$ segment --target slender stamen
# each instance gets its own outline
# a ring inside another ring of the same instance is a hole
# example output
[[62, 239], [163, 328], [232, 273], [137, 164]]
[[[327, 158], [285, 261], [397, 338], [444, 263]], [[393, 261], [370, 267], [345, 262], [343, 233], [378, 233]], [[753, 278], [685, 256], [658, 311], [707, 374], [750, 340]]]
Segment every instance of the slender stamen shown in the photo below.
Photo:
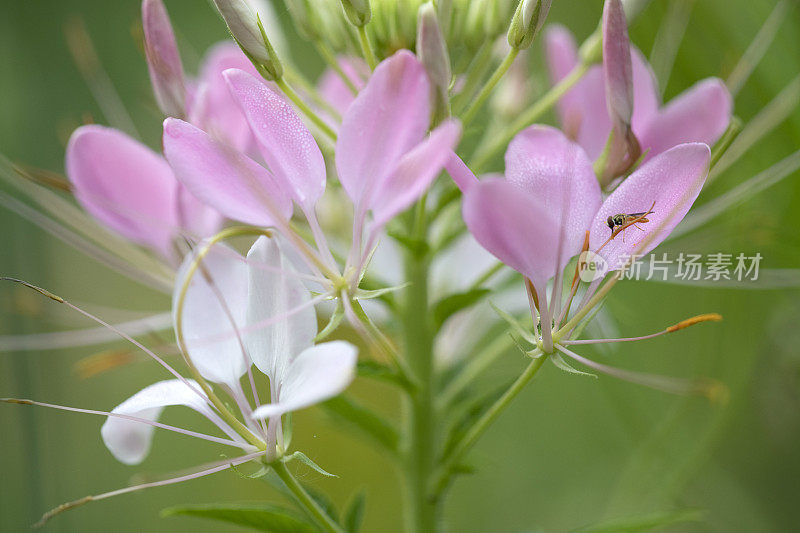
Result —
[[556, 344], [555, 348], [572, 359], [592, 369], [622, 380], [670, 393], [681, 395], [701, 394], [710, 397], [715, 396], [721, 385], [719, 383], [706, 380], [691, 380], [650, 374], [621, 369], [602, 364], [581, 356], [560, 344]]
[[189, 474], [169, 479], [141, 484], [112, 491], [96, 495], [90, 495], [74, 501], [63, 504], [44, 514], [34, 527], [40, 527], [56, 515], [83, 505], [93, 501], [97, 501], [132, 492], [162, 486], [174, 484], [206, 476], [249, 461], [264, 455], [264, 451], [259, 451], [228, 460], [224, 464]]
[[0, 398], [0, 403], [36, 406], [43, 407], [72, 412], [97, 415], [127, 420], [182, 434], [188, 436], [216, 443], [239, 448], [243, 447], [244, 443], [228, 439], [213, 436], [198, 432], [193, 431], [135, 416], [118, 413], [79, 408], [54, 404], [26, 399], [8, 398]]
[[663, 330], [655, 333], [638, 337], [602, 339], [568, 340], [561, 341], [560, 344], [565, 345], [581, 345], [607, 343], [626, 342], [632, 341], [645, 340], [653, 338], [678, 331], [697, 324], [710, 321], [722, 321], [722, 315], [715, 313], [710, 313], [696, 316], [682, 321]]
[[131, 343], [152, 358], [175, 377], [197, 394], [204, 402], [208, 402], [208, 398], [160, 357], [135, 339], [99, 318], [64, 299], [42, 288], [22, 280], [6, 277], [0, 277], [0, 281], [11, 281], [20, 284], [37, 292], [55, 301], [64, 305], [117, 334], [118, 336]]

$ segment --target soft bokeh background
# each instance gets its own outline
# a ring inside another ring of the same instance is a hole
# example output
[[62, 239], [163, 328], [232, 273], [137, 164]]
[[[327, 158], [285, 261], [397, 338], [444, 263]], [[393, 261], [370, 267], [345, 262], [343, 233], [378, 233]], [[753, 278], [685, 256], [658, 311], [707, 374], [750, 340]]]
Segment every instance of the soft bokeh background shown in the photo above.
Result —
[[[609, 305], [625, 334], [647, 333], [699, 312], [722, 312], [726, 321], [640, 344], [621, 346], [613, 356], [583, 352], [621, 366], [682, 376], [711, 376], [726, 382], [732, 394], [726, 406], [715, 406], [700, 398], [677, 398], [603, 377], [597, 381], [564, 374], [549, 366], [501, 418], [471, 454], [478, 473], [458, 480], [445, 510], [451, 531], [565, 531], [603, 519], [677, 509], [705, 509], [705, 522], [676, 528], [691, 531], [788, 531], [797, 528], [797, 506], [800, 501], [800, 353], [800, 302], [797, 290], [702, 289], [628, 281], [614, 290]], [[0, 11], [0, 151], [13, 160], [62, 172], [65, 139], [84, 119], [105, 120], [64, 46], [64, 26], [76, 18], [84, 20], [110, 77], [144, 138], [157, 147], [161, 122], [153, 104], [137, 30], [138, 0], [28, 0], [3, 2]], [[123, 466], [112, 458], [100, 441], [101, 418], [0, 404], [0, 531], [23, 531], [46, 510], [62, 502], [123, 486], [134, 478], [179, 469], [219, 458], [219, 448], [170, 434], [157, 433], [153, 453], [139, 469]], [[146, 311], [166, 308], [168, 300], [116, 276], [12, 214], [0, 210], [0, 273], [33, 281], [103, 314], [124, 319], [107, 307]], [[340, 505], [361, 489], [369, 492], [365, 532], [400, 530], [398, 478], [390, 462], [313, 408], [296, 416], [296, 446], [340, 477], [334, 480], [300, 469], [304, 481], [327, 493]], [[170, 505], [224, 501], [279, 501], [279, 496], [265, 484], [224, 472], [213, 477], [100, 502], [60, 516], [47, 526], [47, 531], [233, 531], [237, 528], [190, 518], [159, 518], [159, 510]], [[76, 361], [103, 348], [0, 354], [0, 394], [106, 410], [164, 374], [151, 363], [138, 362], [91, 379], [80, 379], [73, 370]], [[762, 253], [765, 268], [800, 268], [800, 178], [797, 174], [720, 218], [709, 228], [672, 245], [672, 250]], [[704, 0], [694, 2], [687, 33], [665, 92], [668, 98], [709, 74], [726, 77], [775, 4], [770, 0]], [[770, 50], [736, 100], [736, 113], [747, 121], [800, 72], [800, 9], [788, 14]], [[0, 335], [90, 325], [53, 303], [13, 286], [0, 286]], [[195, 69], [206, 47], [227, 35], [206, 1], [167, 0], [189, 72]], [[704, 193], [706, 198], [740, 182], [797, 149], [800, 144], [800, 114], [795, 113]], [[558, 0], [550, 19], [562, 21], [582, 38], [593, 29], [601, 8], [601, 1]], [[632, 39], [647, 53], [670, 1], [655, 0], [631, 30]], [[315, 77], [323, 66], [308, 46], [291, 33], [293, 58], [304, 72]], [[523, 362], [511, 352], [481, 382], [486, 389], [514, 375]], [[369, 383], [358, 383], [354, 392], [392, 414], [399, 404]], [[165, 414], [167, 423], [198, 422], [179, 410]]]

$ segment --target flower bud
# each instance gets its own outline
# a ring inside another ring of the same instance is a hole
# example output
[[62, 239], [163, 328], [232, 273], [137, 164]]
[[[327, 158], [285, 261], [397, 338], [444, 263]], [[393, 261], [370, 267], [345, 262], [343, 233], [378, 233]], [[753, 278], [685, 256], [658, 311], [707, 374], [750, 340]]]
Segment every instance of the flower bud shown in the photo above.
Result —
[[511, 47], [519, 50], [528, 48], [543, 25], [551, 6], [552, 0], [520, 0], [511, 22], [508, 32], [508, 42]]
[[445, 40], [438, 22], [436, 10], [432, 3], [428, 2], [421, 6], [418, 12], [417, 39], [417, 54], [439, 96], [443, 96], [445, 102], [452, 77], [450, 60]]
[[314, 41], [320, 38], [318, 23], [315, 19], [313, 10], [309, 4], [309, 0], [285, 0], [286, 6], [295, 26], [303, 38]]
[[142, 5], [142, 17], [145, 42], [145, 49], [150, 79], [158, 106], [165, 115], [182, 118], [185, 114], [185, 100], [186, 92], [182, 65], [173, 30], [162, 0], [143, 0]]
[[261, 74], [269, 80], [280, 79], [283, 75], [283, 67], [269, 40], [258, 16], [246, 0], [213, 0], [226, 23], [231, 34], [243, 51], [254, 64]]
[[613, 123], [617, 126], [630, 125], [633, 109], [633, 88], [632, 65], [626, 17], [620, 0], [606, 0], [603, 16], [603, 65], [608, 111]]
[[365, 26], [370, 20], [372, 15], [369, 0], [341, 0], [344, 11], [348, 19], [354, 26], [361, 27]]

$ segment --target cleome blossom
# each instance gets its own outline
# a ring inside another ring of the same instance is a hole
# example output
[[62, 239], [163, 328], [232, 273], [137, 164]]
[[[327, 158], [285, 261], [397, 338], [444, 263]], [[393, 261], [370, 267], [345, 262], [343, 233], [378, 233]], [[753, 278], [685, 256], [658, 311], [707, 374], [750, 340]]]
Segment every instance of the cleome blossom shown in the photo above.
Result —
[[[525, 338], [537, 346], [536, 353], [561, 353], [595, 369], [662, 388], [684, 391], [685, 386], [651, 377], [640, 379], [632, 373], [615, 370], [584, 358], [565, 347], [572, 343], [587, 343], [572, 338], [582, 320], [610, 288], [609, 283], [597, 291], [602, 278], [592, 281], [570, 319], [570, 308], [579, 284], [578, 270], [565, 279], [565, 270], [571, 259], [582, 252], [596, 254], [611, 272], [627, 268], [632, 257], [649, 252], [665, 239], [686, 214], [697, 197], [707, 177], [710, 155], [708, 146], [701, 143], [680, 144], [654, 157], [635, 171], [613, 192], [604, 199], [590, 160], [583, 148], [552, 127], [532, 126], [516, 136], [506, 152], [506, 172], [504, 177], [491, 177], [479, 181], [474, 178], [465, 187], [463, 214], [467, 227], [479, 243], [503, 262], [524, 275], [537, 330], [536, 337], [524, 332]], [[646, 221], [609, 229], [608, 218], [618, 214], [648, 212]], [[696, 321], [717, 320], [718, 315], [708, 315]], [[600, 342], [615, 342], [634, 339], [608, 339]], [[556, 354], [555, 363], [561, 364], [560, 356]]]
[[[71, 137], [66, 152], [66, 172], [78, 202], [99, 222], [135, 243], [150, 248], [173, 264], [177, 264], [184, 253], [177, 246], [179, 236], [195, 241], [214, 234], [221, 228], [223, 218], [217, 211], [200, 202], [178, 181], [162, 156], [128, 135], [116, 129], [95, 125], [78, 127]], [[156, 102], [166, 116], [182, 117], [239, 150], [250, 151], [254, 149], [254, 141], [245, 117], [228, 91], [222, 72], [230, 68], [236, 68], [258, 75], [253, 65], [233, 42], [224, 42], [212, 47], [201, 65], [199, 77], [186, 80], [175, 37], [167, 12], [161, 0], [145, 0], [142, 4], [142, 18], [148, 69]]]
[[[19, 403], [108, 416], [101, 430], [103, 441], [114, 457], [124, 464], [137, 465], [149, 454], [154, 431], [159, 428], [239, 449], [244, 455], [200, 467], [194, 473], [153, 483], [133, 486], [80, 500], [60, 507], [44, 516], [44, 521], [56, 513], [76, 505], [154, 486], [170, 484], [217, 472], [251, 460], [272, 464], [279, 460], [288, 461], [280, 416], [338, 395], [349, 385], [355, 375], [357, 349], [343, 340], [313, 344], [317, 331], [314, 303], [299, 274], [293, 270], [274, 239], [260, 236], [245, 258], [226, 246], [201, 246], [196, 253], [187, 256], [180, 268], [173, 299], [174, 325], [178, 342], [194, 379], [185, 378], [154, 353], [147, 352], [175, 377], [144, 388], [108, 412], [73, 408], [26, 400], [3, 400], [12, 403]], [[165, 407], [187, 406], [208, 419], [225, 436], [214, 436], [157, 422]], [[262, 400], [253, 377], [253, 365], [269, 379], [269, 395]], [[221, 390], [234, 401], [238, 415], [214, 391]], [[240, 383], [245, 375], [247, 394]]]
[[[632, 82], [632, 115], [630, 119], [632, 129], [647, 160], [681, 143], [698, 142], [713, 145], [723, 134], [730, 121], [732, 110], [732, 98], [723, 81], [716, 78], [709, 78], [701, 81], [663, 105], [654, 75], [644, 56], [635, 46], [629, 45]], [[562, 128], [568, 137], [579, 143], [591, 160], [597, 159], [603, 151], [613, 127], [613, 121], [606, 102], [612, 95], [608, 94], [603, 65], [591, 66], [580, 81], [559, 101], [557, 109]], [[578, 49], [571, 33], [563, 26], [551, 25], [545, 33], [546, 57], [552, 83], [556, 83], [566, 77], [580, 62]], [[604, 62], [621, 60], [618, 56], [604, 57]], [[620, 38], [627, 42], [627, 32]]]
[[[164, 151], [176, 177], [197, 197], [229, 218], [260, 226], [274, 226], [291, 242], [299, 246], [299, 251], [313, 271], [327, 279], [333, 292], [355, 290], [371, 253], [386, 223], [408, 207], [422, 195], [442, 169], [459, 139], [460, 129], [456, 121], [446, 121], [428, 134], [431, 110], [429, 81], [421, 64], [411, 52], [400, 51], [380, 64], [344, 114], [336, 145], [336, 165], [342, 186], [352, 202], [354, 211], [352, 250], [341, 275], [317, 222], [315, 208], [326, 187], [326, 167], [322, 153], [311, 133], [285, 99], [255, 77], [242, 70], [230, 69], [223, 73], [229, 89], [247, 119], [258, 146], [264, 166], [231, 146], [215, 139], [196, 126], [176, 118], [168, 118], [164, 124]], [[317, 250], [302, 245], [288, 224], [293, 203], [301, 210], [315, 236]]]

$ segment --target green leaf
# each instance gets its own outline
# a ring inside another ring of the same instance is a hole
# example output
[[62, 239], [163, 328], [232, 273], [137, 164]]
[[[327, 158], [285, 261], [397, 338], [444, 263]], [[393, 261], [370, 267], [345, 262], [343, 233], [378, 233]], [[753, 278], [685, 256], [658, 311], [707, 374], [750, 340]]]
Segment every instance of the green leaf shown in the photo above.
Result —
[[318, 529], [290, 510], [269, 504], [209, 504], [205, 505], [180, 506], [164, 509], [161, 513], [161, 517], [180, 516], [191, 516], [221, 521], [261, 531], [273, 533], [318, 533]]
[[469, 406], [469, 407], [462, 417], [455, 423], [450, 432], [445, 444], [442, 461], [444, 462], [457, 445], [463, 438], [475, 422], [496, 402], [511, 385], [515, 381], [513, 380], [491, 391]]
[[[327, 495], [310, 485], [300, 482], [301, 486], [311, 497], [325, 512], [329, 516], [336, 521], [338, 521], [338, 510]], [[262, 478], [263, 481], [289, 500], [294, 501], [295, 495], [289, 490], [281, 479], [275, 474], [274, 470], [270, 469], [266, 476]]]
[[703, 521], [703, 511], [696, 509], [669, 511], [653, 513], [645, 515], [609, 520], [596, 524], [585, 526], [574, 531], [574, 533], [639, 533], [677, 524]]
[[343, 525], [348, 533], [358, 533], [362, 525], [365, 509], [366, 497], [364, 492], [360, 492], [352, 500], [345, 511], [344, 516], [344, 521]]
[[336, 418], [360, 430], [392, 453], [396, 453], [398, 449], [399, 437], [397, 431], [392, 424], [376, 413], [350, 398], [341, 395], [320, 404], [327, 412]]
[[568, 363], [563, 357], [560, 353], [555, 352], [549, 356], [550, 360], [560, 369], [565, 372], [573, 374], [591, 377], [597, 379], [598, 375], [591, 373], [582, 371], [575, 368]]
[[298, 450], [290, 455], [282, 457], [283, 462], [286, 463], [290, 462], [296, 459], [308, 466], [317, 472], [325, 476], [330, 477], [339, 477], [338, 475], [330, 473], [325, 470], [303, 453]]
[[477, 288], [464, 292], [453, 294], [443, 298], [434, 304], [432, 314], [433, 312], [434, 324], [437, 329], [449, 318], [454, 314], [477, 303], [492, 291], [486, 288]]

